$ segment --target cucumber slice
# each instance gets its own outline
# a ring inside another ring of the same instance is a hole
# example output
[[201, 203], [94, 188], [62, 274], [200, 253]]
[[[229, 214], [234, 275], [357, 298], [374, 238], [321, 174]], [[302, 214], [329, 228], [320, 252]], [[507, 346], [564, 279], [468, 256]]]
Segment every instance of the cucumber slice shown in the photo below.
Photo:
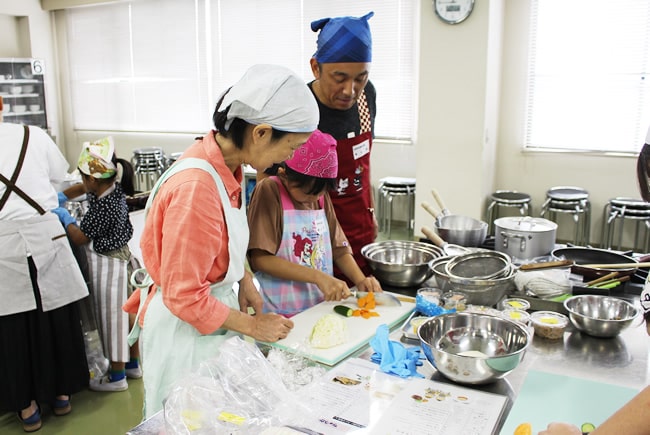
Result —
[[353, 309], [347, 306], [341, 305], [337, 305], [333, 308], [336, 313], [346, 317], [351, 317], [353, 314]]
[[584, 435], [588, 434], [595, 430], [595, 425], [591, 423], [583, 423], [581, 426], [581, 430], [583, 434]]

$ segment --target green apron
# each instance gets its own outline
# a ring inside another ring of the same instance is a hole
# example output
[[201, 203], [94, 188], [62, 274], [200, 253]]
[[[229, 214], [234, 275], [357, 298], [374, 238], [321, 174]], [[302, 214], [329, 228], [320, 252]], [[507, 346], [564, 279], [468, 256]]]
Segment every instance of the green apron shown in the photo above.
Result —
[[[159, 287], [148, 306], [142, 330], [140, 330], [138, 319], [147, 296], [147, 290], [152, 281], [149, 277], [139, 284], [133, 279], [141, 271], [134, 271], [131, 282], [141, 288], [140, 306], [134, 327], [129, 336], [130, 345], [141, 335], [143, 377], [145, 392], [143, 415], [146, 420], [162, 409], [164, 400], [175, 383], [190, 373], [201, 362], [215, 356], [218, 352], [220, 343], [233, 336], [240, 334], [224, 329], [219, 329], [208, 335], [201, 334], [192, 326], [173, 315], [163, 303], [161, 292]], [[185, 169], [194, 168], [203, 169], [212, 175], [219, 192], [223, 206], [229, 241], [228, 246], [230, 262], [224, 281], [211, 285], [211, 295], [230, 307], [239, 310], [239, 303], [233, 287], [245, 274], [245, 257], [249, 236], [245, 207], [243, 201], [240, 209], [230, 207], [230, 201], [222, 180], [215, 170], [207, 161], [196, 158], [187, 158], [177, 162], [158, 180], [149, 197], [146, 208], [148, 210], [157, 191], [167, 178]]]

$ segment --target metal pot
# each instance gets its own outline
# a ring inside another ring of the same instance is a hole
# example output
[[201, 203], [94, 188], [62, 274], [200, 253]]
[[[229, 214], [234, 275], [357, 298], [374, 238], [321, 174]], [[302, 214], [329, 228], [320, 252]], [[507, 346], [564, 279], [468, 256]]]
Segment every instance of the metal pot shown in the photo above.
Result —
[[555, 247], [557, 224], [544, 218], [534, 218], [526, 216], [527, 217], [506, 217], [500, 218], [494, 221], [495, 231], [495, 250], [510, 255], [513, 259], [526, 260], [532, 259], [536, 257], [548, 255]]

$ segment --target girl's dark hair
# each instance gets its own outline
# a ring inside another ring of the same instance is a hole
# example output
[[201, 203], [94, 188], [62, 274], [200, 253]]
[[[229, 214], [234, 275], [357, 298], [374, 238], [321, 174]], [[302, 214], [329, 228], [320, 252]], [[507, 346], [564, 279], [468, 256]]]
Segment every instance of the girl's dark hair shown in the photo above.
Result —
[[304, 192], [311, 195], [316, 195], [326, 191], [331, 191], [335, 189], [336, 185], [336, 178], [321, 178], [303, 174], [296, 171], [287, 166], [285, 162], [279, 164], [284, 168], [288, 182], [297, 187], [302, 188], [308, 188], [309, 190]]
[[128, 161], [124, 159], [120, 158], [116, 158], [114, 164], [118, 163], [122, 165], [122, 174], [120, 182], [121, 187], [125, 194], [131, 196], [135, 194], [134, 179], [134, 170], [132, 164]]
[[639, 187], [643, 200], [650, 203], [650, 188], [649, 184], [650, 180], [649, 172], [650, 166], [650, 144], [644, 144], [644, 145], [638, 157], [637, 162], [637, 176]]
[[[229, 128], [226, 130], [227, 115], [230, 109], [230, 105], [221, 111], [219, 110], [227, 91], [217, 103], [213, 115], [213, 122], [216, 129], [222, 135], [228, 138], [230, 138], [238, 149], [243, 149], [244, 143], [244, 138], [247, 127], [251, 124], [239, 118], [234, 118]], [[272, 128], [272, 140], [278, 140], [290, 132], [288, 132]]]

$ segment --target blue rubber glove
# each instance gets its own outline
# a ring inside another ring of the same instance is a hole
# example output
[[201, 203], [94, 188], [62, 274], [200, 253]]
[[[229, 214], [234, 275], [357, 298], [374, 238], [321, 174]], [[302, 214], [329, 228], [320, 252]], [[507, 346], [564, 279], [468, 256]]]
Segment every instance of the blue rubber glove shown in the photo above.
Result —
[[52, 208], [51, 212], [57, 215], [64, 228], [68, 228], [68, 225], [73, 224], [77, 225], [77, 222], [75, 218], [71, 216], [68, 210], [64, 208], [60, 207], [57, 208], [53, 209]]
[[62, 192], [57, 192], [58, 199], [58, 203], [59, 207], [63, 207], [68, 200], [68, 197]]
[[416, 366], [422, 365], [419, 349], [415, 348], [407, 348], [398, 342], [389, 340], [389, 330], [387, 324], [382, 324], [377, 328], [376, 335], [370, 340], [370, 344], [375, 352], [371, 357], [371, 361], [379, 364], [382, 371], [386, 373], [398, 375], [403, 378], [413, 377], [418, 377], [423, 378], [424, 376], [417, 372]]

